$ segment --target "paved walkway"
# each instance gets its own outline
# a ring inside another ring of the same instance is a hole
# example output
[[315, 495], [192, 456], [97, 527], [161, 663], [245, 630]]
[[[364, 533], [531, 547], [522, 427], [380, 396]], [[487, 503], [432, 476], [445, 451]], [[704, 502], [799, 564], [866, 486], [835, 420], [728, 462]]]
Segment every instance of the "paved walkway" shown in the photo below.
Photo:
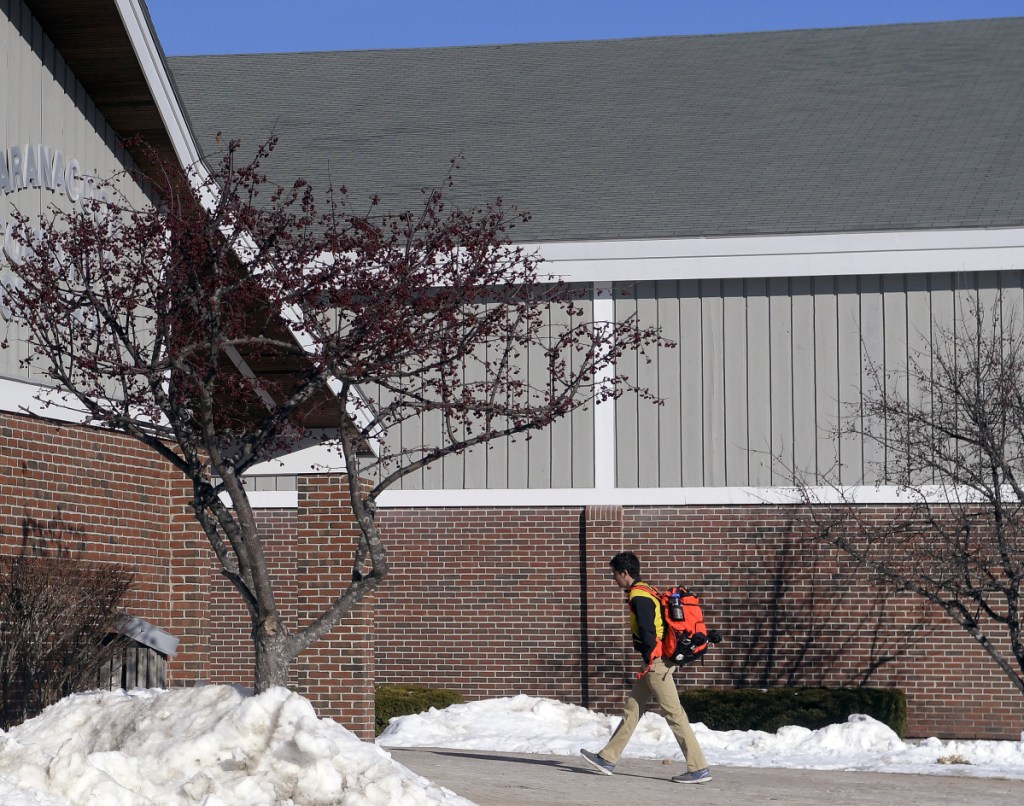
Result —
[[713, 781], [699, 785], [672, 784], [668, 779], [683, 769], [681, 764], [666, 765], [661, 762], [624, 759], [613, 777], [594, 773], [581, 758], [441, 749], [393, 749], [388, 750], [395, 759], [415, 772], [482, 806], [633, 806], [640, 804], [708, 804], [714, 806], [752, 806], [765, 803], [805, 806], [953, 806], [1021, 806], [1024, 802], [1024, 781], [948, 776], [729, 767], [713, 767]]

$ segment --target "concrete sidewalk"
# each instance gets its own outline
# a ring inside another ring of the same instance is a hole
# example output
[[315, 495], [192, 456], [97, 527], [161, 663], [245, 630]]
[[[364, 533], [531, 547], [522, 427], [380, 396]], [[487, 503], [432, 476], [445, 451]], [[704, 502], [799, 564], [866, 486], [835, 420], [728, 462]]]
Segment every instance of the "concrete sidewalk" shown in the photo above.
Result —
[[1018, 806], [1024, 803], [1024, 780], [970, 778], [951, 775], [917, 775], [712, 766], [713, 781], [698, 785], [676, 785], [667, 779], [684, 769], [680, 763], [623, 759], [612, 777], [594, 772], [581, 757], [497, 753], [444, 749], [392, 749], [388, 749], [395, 760], [417, 773], [482, 806], [652, 806], [682, 803], [741, 806], [769, 803], [802, 806], [935, 806], [939, 805]]

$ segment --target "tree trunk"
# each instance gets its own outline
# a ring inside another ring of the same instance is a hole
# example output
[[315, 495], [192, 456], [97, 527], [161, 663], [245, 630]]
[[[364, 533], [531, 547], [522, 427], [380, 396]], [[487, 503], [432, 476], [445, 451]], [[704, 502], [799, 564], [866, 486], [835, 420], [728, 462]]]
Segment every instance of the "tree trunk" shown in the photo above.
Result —
[[256, 625], [253, 630], [255, 657], [255, 677], [254, 686], [257, 694], [275, 686], [289, 687], [288, 675], [290, 666], [295, 658], [293, 643], [276, 616], [270, 616], [261, 623]]

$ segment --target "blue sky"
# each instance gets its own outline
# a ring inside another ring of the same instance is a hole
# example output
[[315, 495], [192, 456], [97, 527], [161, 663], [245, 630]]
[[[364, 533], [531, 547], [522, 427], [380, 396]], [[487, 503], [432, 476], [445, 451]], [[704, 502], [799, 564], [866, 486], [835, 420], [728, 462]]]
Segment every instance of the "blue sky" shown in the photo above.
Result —
[[510, 43], [793, 29], [1012, 16], [1024, 16], [1024, 0], [858, 0], [854, 2], [819, 0], [618, 0], [513, 0], [501, 3], [490, 0], [174, 0], [146, 0], [161, 42], [167, 55], [368, 49]]

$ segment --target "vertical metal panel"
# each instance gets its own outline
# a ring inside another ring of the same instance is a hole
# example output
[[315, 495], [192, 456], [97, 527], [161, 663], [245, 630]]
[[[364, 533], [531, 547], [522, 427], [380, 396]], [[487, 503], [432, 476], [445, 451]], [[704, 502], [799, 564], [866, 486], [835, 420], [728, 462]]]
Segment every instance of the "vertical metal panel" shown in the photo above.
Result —
[[[590, 487], [595, 485], [595, 469], [594, 465], [595, 449], [595, 439], [594, 404], [585, 408], [576, 410], [570, 417], [568, 424], [571, 435], [571, 480], [566, 486], [575, 487]], [[579, 302], [583, 311], [584, 321], [593, 321], [593, 312], [592, 289], [588, 289], [588, 297]]]
[[[466, 464], [469, 457], [465, 454], [446, 457], [436, 464], [441, 472], [441, 485], [445, 487], [461, 488], [465, 485], [466, 477]], [[462, 428], [455, 429], [458, 438], [462, 438]], [[461, 371], [464, 377], [468, 370], [465, 368]], [[442, 431], [439, 429], [439, 436]]]
[[747, 468], [746, 484], [766, 487], [772, 485], [771, 418], [771, 347], [770, 306], [767, 290], [767, 280], [756, 278], [746, 281], [746, 318], [747, 385], [745, 405], [747, 410], [746, 443], [749, 450], [746, 458]]
[[[485, 485], [491, 489], [501, 490], [506, 486], [512, 486], [509, 480], [509, 459], [512, 449], [510, 439], [504, 438], [488, 443], [483, 452], [483, 456], [486, 467], [486, 474], [483, 478]], [[500, 356], [493, 354], [493, 350], [485, 354], [485, 360], [497, 360]], [[473, 478], [472, 473], [467, 473], [467, 478]]]
[[792, 397], [794, 430], [792, 472], [812, 477], [816, 471], [816, 394], [814, 334], [814, 304], [810, 278], [792, 278], [791, 283], [792, 305], [792, 355], [793, 377]]
[[[881, 380], [879, 373], [884, 372], [883, 357], [883, 348], [885, 337], [881, 276], [869, 275], [860, 278], [860, 319], [861, 327], [860, 334], [862, 343], [860, 354], [861, 389], [863, 395], [877, 395], [881, 390], [877, 385]], [[863, 458], [866, 480], [880, 478], [884, 461], [884, 453], [876, 442], [868, 440], [863, 443]]]
[[[907, 365], [915, 377], [920, 370], [931, 377], [932, 336], [931, 329], [931, 295], [928, 275], [908, 275], [906, 282], [907, 322]], [[909, 402], [915, 406], [930, 406], [930, 391], [921, 388], [919, 384], [911, 382], [908, 389]], [[913, 483], [922, 484], [933, 482], [931, 474], [911, 479]]]
[[[659, 470], [661, 462], [659, 458], [661, 434], [659, 413], [652, 404], [633, 395], [629, 395], [635, 402], [638, 422], [636, 442], [637, 483], [639, 487], [656, 487], [660, 485]], [[647, 323], [660, 324], [656, 285], [652, 282], [638, 283], [635, 291], [637, 312], [640, 327]], [[659, 366], [638, 357], [636, 364], [636, 380], [639, 387], [651, 389], [657, 394], [659, 390]]]
[[[884, 330], [884, 338], [882, 353], [884, 362], [886, 394], [898, 395], [902, 399], [906, 399], [909, 393], [909, 383], [906, 375], [908, 352], [908, 336], [909, 326], [907, 314], [906, 275], [887, 275], [882, 278]], [[893, 463], [899, 459], [889, 449], [885, 456], [885, 479], [890, 479]]]
[[991, 311], [998, 307], [1001, 288], [1001, 273], [995, 273], [986, 272], [982, 273], [975, 273], [977, 280], [977, 298], [982, 310]]
[[[705, 482], [703, 456], [705, 452], [702, 414], [704, 393], [703, 380], [704, 351], [703, 346], [703, 316], [701, 298], [701, 282], [694, 280], [685, 280], [677, 284], [679, 299], [679, 343], [678, 352], [680, 385], [679, 396], [681, 444], [680, 448], [681, 484], [685, 487], [702, 487]], [[662, 390], [663, 396], [670, 397], [672, 393], [668, 388]]]
[[493, 489], [501, 489], [508, 486], [509, 448], [509, 440], [505, 439], [491, 441], [483, 451], [486, 464], [485, 487]]
[[[544, 434], [548, 442], [549, 461], [547, 479], [536, 479], [536, 486], [559, 488], [571, 487], [572, 481], [572, 430], [569, 418], [563, 418], [544, 430]], [[569, 320], [564, 311], [559, 308], [550, 310], [548, 314], [553, 331], [556, 332], [568, 324]]]
[[[639, 469], [640, 459], [638, 453], [640, 424], [637, 400], [632, 396], [625, 396], [615, 402], [616, 484], [620, 487], [635, 487], [639, 485]], [[615, 317], [617, 322], [623, 322], [634, 316], [638, 316], [637, 289], [632, 285], [616, 287]], [[639, 373], [637, 356], [628, 353], [619, 362], [617, 368], [618, 373], [632, 379], [636, 379]], [[641, 321], [641, 325], [650, 323]]]
[[[573, 478], [572, 465], [572, 442], [573, 432], [571, 420], [567, 417], [557, 421], [544, 431], [549, 443], [550, 462], [549, 467], [549, 475], [547, 479], [537, 479], [537, 486], [548, 486], [556, 488], [564, 488], [571, 487]], [[554, 306], [549, 311], [549, 319], [553, 333], [557, 333], [571, 325], [570, 318], [561, 306]], [[546, 362], [542, 373], [547, 376]]]
[[[438, 445], [442, 439], [443, 427], [443, 422], [441, 413], [437, 411], [428, 411], [420, 419], [421, 430], [420, 434], [421, 444], [426, 445]], [[445, 462], [439, 461], [425, 466], [421, 472], [423, 489], [441, 489], [444, 485]]]
[[[486, 487], [488, 482], [488, 463], [489, 459], [487, 447], [482, 446], [471, 450], [462, 456], [457, 458], [460, 466], [462, 477], [462, 487], [467, 489], [480, 488]], [[473, 356], [467, 363], [464, 372], [466, 381], [471, 383], [484, 380], [485, 368], [487, 364], [488, 355], [486, 347], [480, 347], [478, 355]], [[453, 485], [456, 477], [454, 473], [445, 472], [445, 486]]]
[[815, 473], [828, 472], [834, 476], [838, 471], [839, 460], [837, 434], [840, 422], [839, 397], [838, 309], [835, 277], [814, 277], [812, 283], [814, 330], [815, 447]]
[[770, 329], [769, 339], [770, 379], [771, 388], [767, 400], [771, 425], [770, 441], [772, 457], [772, 483], [776, 485], [791, 483], [794, 464], [793, 444], [794, 434], [793, 383], [793, 310], [789, 279], [783, 278], [773, 278], [768, 281]]
[[682, 487], [682, 467], [684, 447], [682, 432], [686, 413], [683, 407], [683, 395], [675, 392], [684, 388], [681, 360], [685, 351], [693, 349], [693, 345], [684, 344], [681, 336], [680, 317], [681, 299], [676, 281], [659, 281], [656, 286], [658, 320], [663, 336], [677, 344], [676, 349], [668, 348], [659, 350], [656, 360], [658, 385], [657, 392], [665, 400], [657, 410], [659, 441], [655, 461], [659, 486], [670, 487]]
[[[423, 437], [423, 424], [421, 418], [410, 418], [403, 421], [397, 430], [397, 437], [401, 445], [421, 445]], [[421, 489], [423, 485], [423, 473], [410, 473], [402, 478], [399, 485], [403, 489]]]
[[[530, 432], [529, 439], [514, 444], [526, 447], [525, 456], [518, 451], [511, 454], [514, 459], [525, 460], [526, 466], [527, 488], [550, 488], [552, 452], [551, 434], [549, 429]], [[549, 382], [549, 374], [547, 362], [541, 350], [536, 347], [532, 347], [527, 358], [529, 384], [535, 388], [542, 388]]]
[[748, 350], [746, 304], [743, 281], [738, 279], [729, 279], [722, 282], [722, 333], [724, 425], [724, 437], [722, 446], [724, 482], [727, 486], [741, 486], [748, 483], [748, 397], [747, 382]]
[[725, 432], [725, 375], [723, 338], [724, 314], [721, 280], [703, 280], [701, 284], [701, 338], [703, 358], [702, 369], [702, 382], [703, 394], [701, 410], [703, 419], [703, 470], [704, 484], [708, 486], [722, 486], [725, 477], [724, 456]]
[[1024, 324], [1024, 296], [1022, 296], [1022, 272], [1018, 270], [1002, 272], [1001, 282], [1000, 314], [1005, 325], [1012, 325], [1019, 331]]
[[[861, 353], [862, 344], [860, 298], [858, 277], [838, 277], [836, 281], [837, 351], [837, 385], [838, 409], [845, 423], [846, 418], [855, 415], [862, 391]], [[863, 440], [844, 427], [838, 446], [839, 474], [844, 483], [859, 484], [864, 483]]]
[[[929, 338], [931, 349], [929, 357], [929, 371], [933, 378], [935, 374], [935, 350], [946, 352], [947, 347], [942, 341], [958, 332], [955, 301], [959, 293], [959, 279], [954, 275], [947, 272], [930, 276], [930, 317]], [[923, 483], [934, 483], [938, 480], [933, 473], [930, 477], [923, 479]]]

